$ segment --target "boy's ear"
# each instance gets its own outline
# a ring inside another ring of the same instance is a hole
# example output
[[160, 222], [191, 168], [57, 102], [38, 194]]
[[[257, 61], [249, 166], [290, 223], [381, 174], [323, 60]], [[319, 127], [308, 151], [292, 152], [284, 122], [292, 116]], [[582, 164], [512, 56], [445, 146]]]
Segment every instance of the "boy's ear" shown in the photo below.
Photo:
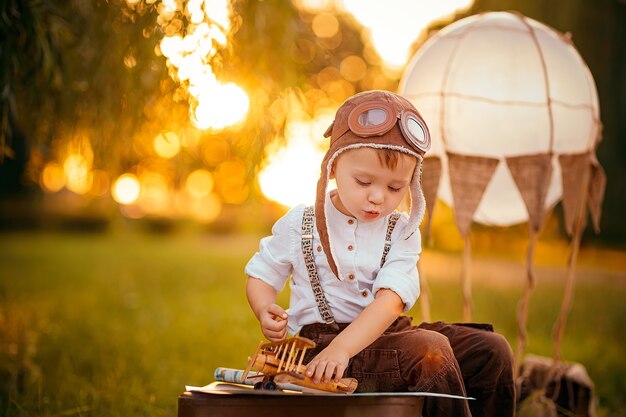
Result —
[[334, 179], [335, 177], [335, 168], [336, 162], [334, 161], [330, 168], [329, 177], [329, 179]]

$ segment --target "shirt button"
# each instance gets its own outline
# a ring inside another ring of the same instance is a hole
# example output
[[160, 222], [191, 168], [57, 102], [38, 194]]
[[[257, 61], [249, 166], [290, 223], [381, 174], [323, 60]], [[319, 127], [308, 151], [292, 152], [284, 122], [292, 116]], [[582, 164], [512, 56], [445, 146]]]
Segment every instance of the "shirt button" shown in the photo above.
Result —
[[363, 290], [361, 293], [361, 294], [363, 297], [367, 297], [368, 296], [368, 292], [367, 290]]
[[348, 277], [349, 280], [353, 280], [355, 279], [355, 275], [353, 274], [349, 274]]
[[322, 249], [321, 245], [318, 245], [316, 249], [318, 251], [316, 252], [321, 252], [322, 250]]
[[348, 222], [349, 225], [351, 225], [355, 222], [354, 221], [353, 219], [349, 219]]
[[347, 249], [350, 251], [352, 251], [354, 249], [353, 245], [348, 245]]

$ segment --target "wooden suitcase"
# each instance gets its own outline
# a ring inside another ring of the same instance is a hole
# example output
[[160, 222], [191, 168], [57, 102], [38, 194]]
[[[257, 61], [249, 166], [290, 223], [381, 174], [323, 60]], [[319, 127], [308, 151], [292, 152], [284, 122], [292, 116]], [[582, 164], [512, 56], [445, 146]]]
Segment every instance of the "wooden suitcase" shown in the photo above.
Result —
[[412, 417], [421, 416], [423, 397], [390, 394], [380, 395], [373, 394], [365, 395], [320, 395], [312, 394], [290, 395], [257, 395], [235, 394], [224, 395], [195, 392], [185, 392], [178, 397], [178, 417], [354, 417]]

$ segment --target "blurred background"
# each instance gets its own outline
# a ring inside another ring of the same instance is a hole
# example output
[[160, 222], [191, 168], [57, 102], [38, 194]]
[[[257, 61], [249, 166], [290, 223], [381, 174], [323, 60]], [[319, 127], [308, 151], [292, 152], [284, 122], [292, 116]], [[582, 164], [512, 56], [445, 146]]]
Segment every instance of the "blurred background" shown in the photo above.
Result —
[[[242, 368], [262, 335], [245, 301], [243, 267], [277, 218], [298, 203], [312, 203], [326, 140], [322, 137], [338, 106], [353, 93], [369, 89], [396, 90], [409, 59], [427, 39], [452, 22], [485, 11], [514, 10], [569, 35], [596, 81], [603, 131], [596, 154], [608, 177], [599, 234], [586, 230], [578, 263], [576, 293], [563, 345], [564, 359], [583, 363], [596, 385], [599, 416], [626, 415], [626, 347], [621, 322], [625, 316], [626, 276], [625, 166], [626, 108], [626, 3], [622, 0], [444, 0], [394, 1], [310, 0], [274, 1], [183, 0], [36, 1], [4, 0], [0, 12], [0, 411], [1, 415], [175, 415], [177, 397], [185, 386], [211, 383], [215, 366]], [[513, 345], [516, 335], [516, 305], [523, 291], [527, 224], [493, 228], [474, 224], [471, 231], [475, 321], [492, 321]], [[560, 308], [569, 244], [559, 203], [546, 219], [535, 254], [538, 283], [529, 309], [529, 352], [550, 356], [552, 325]], [[421, 266], [430, 284], [432, 320], [460, 321], [462, 300], [459, 280], [463, 241], [454, 223], [453, 210], [438, 200]], [[411, 313], [418, 322], [424, 313], [417, 307]]]

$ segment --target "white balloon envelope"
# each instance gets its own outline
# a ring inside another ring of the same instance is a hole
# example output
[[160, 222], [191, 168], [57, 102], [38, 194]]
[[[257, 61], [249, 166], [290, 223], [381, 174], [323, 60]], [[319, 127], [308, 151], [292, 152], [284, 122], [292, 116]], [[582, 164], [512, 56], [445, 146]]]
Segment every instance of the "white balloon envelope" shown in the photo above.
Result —
[[[502, 161], [511, 157], [541, 154], [548, 155], [552, 162], [551, 176], [544, 203], [544, 210], [559, 202], [563, 194], [559, 154], [581, 154], [593, 150], [600, 136], [599, 108], [596, 87], [590, 71], [568, 37], [543, 24], [516, 13], [506, 12], [489, 12], [462, 19], [444, 28], [424, 44], [411, 59], [400, 83], [398, 92], [413, 102], [428, 124], [433, 144], [428, 156], [441, 157], [443, 170], [438, 195], [445, 203], [455, 206], [450, 183], [447, 153], [494, 158]], [[471, 220], [484, 224], [505, 226], [524, 222], [530, 218], [508, 164], [499, 162], [485, 189]]]

